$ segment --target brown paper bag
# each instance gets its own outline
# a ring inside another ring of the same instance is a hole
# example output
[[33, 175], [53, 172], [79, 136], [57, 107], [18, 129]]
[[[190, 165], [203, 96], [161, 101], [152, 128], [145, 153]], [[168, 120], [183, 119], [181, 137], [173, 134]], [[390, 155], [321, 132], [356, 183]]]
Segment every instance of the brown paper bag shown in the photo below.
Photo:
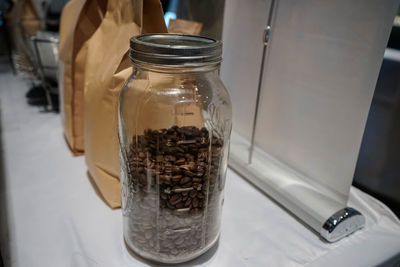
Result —
[[21, 22], [25, 32], [29, 37], [35, 34], [35, 33], [41, 29], [40, 19], [38, 14], [31, 0], [24, 0], [22, 5], [23, 5], [21, 17]]
[[9, 22], [9, 26], [15, 27], [12, 29], [13, 30], [20, 24], [24, 33], [30, 35], [34, 35], [41, 27], [40, 23], [40, 19], [36, 10], [31, 0], [18, 1], [14, 0], [13, 3], [12, 9], [7, 13], [5, 17]]
[[87, 51], [87, 41], [94, 33], [99, 26], [104, 17], [107, 4], [107, 0], [86, 0], [77, 19], [76, 25], [72, 31], [72, 35], [71, 37], [73, 44], [71, 48], [71, 86], [64, 88], [64, 95], [63, 104], [64, 110], [63, 114], [65, 119], [64, 129], [68, 142], [73, 153], [78, 154], [83, 153], [84, 149], [83, 130], [83, 99], [84, 83], [85, 67]]
[[60, 94], [62, 94], [63, 103], [62, 112], [62, 116], [65, 137], [70, 148], [74, 155], [78, 155], [82, 153], [82, 147], [77, 147], [74, 137], [73, 124], [73, 108], [71, 104], [73, 100], [73, 69], [72, 64], [73, 60], [72, 58], [73, 54], [74, 34], [79, 16], [85, 4], [86, 0], [72, 0], [66, 4], [61, 15], [59, 35], [59, 58], [62, 65], [63, 63], [63, 74], [61, 73], [62, 78], [60, 82]]
[[191, 21], [180, 19], [171, 19], [169, 23], [168, 28], [168, 32], [171, 33], [189, 34], [192, 35], [199, 35], [201, 31], [202, 27], [202, 23]]
[[120, 0], [108, 2], [105, 16], [100, 26], [88, 42], [88, 50], [85, 74], [84, 105], [85, 109], [84, 116], [84, 143], [86, 163], [90, 174], [107, 204], [113, 208], [121, 207], [121, 193], [119, 178], [120, 169], [119, 158], [117, 105], [119, 94], [125, 81], [131, 73], [132, 69], [129, 57], [129, 39], [133, 36], [143, 33], [160, 32], [166, 32], [160, 0]]
[[41, 29], [40, 19], [36, 10], [31, 0], [25, 0], [23, 1], [13, 1], [13, 6], [11, 10], [6, 15], [8, 23], [7, 23], [11, 37], [12, 44], [18, 54], [19, 69], [23, 71], [32, 71], [33, 67], [30, 56], [34, 52], [30, 50], [29, 39], [32, 36]]

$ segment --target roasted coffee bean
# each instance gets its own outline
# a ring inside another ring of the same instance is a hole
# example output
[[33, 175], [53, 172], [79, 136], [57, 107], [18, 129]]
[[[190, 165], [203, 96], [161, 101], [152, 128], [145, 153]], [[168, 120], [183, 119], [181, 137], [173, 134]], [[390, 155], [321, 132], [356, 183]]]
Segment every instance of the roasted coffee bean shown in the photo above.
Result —
[[189, 196], [192, 198], [196, 197], [197, 193], [197, 191], [192, 190], [191, 192], [190, 190]]
[[189, 165], [180, 165], [180, 169], [184, 171], [189, 171], [190, 169]]
[[183, 153], [186, 151], [184, 149], [177, 146], [176, 148], [175, 146], [175, 150], [178, 152]]
[[167, 168], [171, 168], [172, 167], [172, 163], [170, 162], [165, 162], [164, 167]]
[[193, 162], [189, 162], [188, 165], [190, 170], [192, 171], [196, 170], [197, 166], [197, 164], [196, 163], [192, 161]]
[[196, 175], [194, 173], [190, 171], [185, 170], [183, 171], [185, 175], [192, 177]]
[[186, 161], [185, 158], [180, 158], [175, 162], [177, 165], [181, 165], [185, 164]]
[[190, 181], [182, 185], [183, 188], [192, 188], [192, 182]]
[[171, 205], [175, 205], [181, 201], [182, 201], [182, 196], [178, 194], [177, 194], [175, 195], [174, 195], [170, 198], [169, 203], [170, 201]]
[[185, 184], [191, 181], [191, 178], [189, 177], [182, 177], [184, 178], [180, 179], [180, 184], [184, 185]]
[[172, 166], [171, 170], [173, 170], [171, 171], [175, 173], [179, 172], [180, 168], [177, 166]]
[[194, 156], [191, 154], [187, 153], [186, 155], [185, 153], [185, 157], [188, 162], [193, 162], [194, 160]]
[[174, 175], [176, 176], [172, 176], [172, 180], [173, 182], [177, 182], [181, 180], [182, 176], [183, 175]]
[[[173, 255], [188, 255], [201, 248], [203, 236], [206, 243], [214, 239], [218, 233], [220, 201], [222, 193], [217, 184], [223, 148], [223, 140], [215, 135], [211, 136], [207, 129], [190, 126], [180, 127], [174, 126], [168, 129], [152, 130], [147, 128], [142, 135], [133, 137], [127, 151], [126, 169], [129, 193], [125, 196], [127, 202], [126, 206], [130, 209], [124, 209], [124, 216], [129, 213], [129, 230], [132, 234], [132, 242], [140, 250], [169, 257]], [[206, 227], [202, 226], [206, 219]], [[204, 212], [207, 205], [207, 213]]]
[[203, 179], [197, 178], [193, 178], [192, 181], [194, 183], [200, 183], [202, 180]]
[[198, 207], [199, 203], [198, 199], [197, 198], [193, 198], [192, 204], [194, 208], [195, 206], [195, 208]]
[[173, 204], [172, 205], [169, 201], [167, 202], [166, 203], [168, 207], [168, 208], [172, 209], [176, 209], [175, 208]]
[[184, 203], [185, 207], [189, 207], [192, 201], [192, 198], [188, 198], [185, 203], [185, 205]]
[[184, 203], [182, 202], [180, 202], [174, 206], [178, 209], [180, 209], [184, 207]]

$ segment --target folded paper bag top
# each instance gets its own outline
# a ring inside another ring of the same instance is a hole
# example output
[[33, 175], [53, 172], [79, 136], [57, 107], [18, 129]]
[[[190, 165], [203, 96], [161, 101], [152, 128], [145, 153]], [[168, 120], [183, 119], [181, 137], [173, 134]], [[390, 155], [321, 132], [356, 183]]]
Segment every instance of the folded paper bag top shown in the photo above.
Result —
[[72, 121], [72, 142], [74, 145], [74, 149], [84, 153], [83, 123], [84, 103], [84, 86], [85, 68], [87, 55], [88, 41], [100, 25], [105, 15], [107, 4], [107, 0], [87, 0], [78, 19], [78, 21], [74, 33], [74, 42], [72, 54], [72, 78], [73, 82], [72, 91], [72, 96], [69, 102], [64, 102], [64, 106], [71, 105], [71, 113], [69, 115]]
[[119, 178], [120, 169], [118, 135], [117, 104], [120, 91], [125, 81], [133, 71], [129, 59], [129, 41], [131, 37], [144, 33], [161, 33], [166, 31], [161, 4], [158, 0], [121, 0], [117, 1], [108, 1], [106, 14], [101, 24], [88, 42], [87, 54], [85, 70], [84, 97], [84, 141], [85, 159], [90, 175], [106, 203], [113, 208], [121, 207], [121, 194]]
[[61, 115], [65, 138], [73, 154], [76, 155], [81, 154], [83, 147], [76, 142], [74, 131], [74, 115], [73, 117], [74, 109], [72, 102], [74, 97], [73, 90], [73, 58], [74, 34], [77, 24], [79, 16], [85, 4], [86, 0], [72, 0], [65, 5], [61, 17], [59, 36], [59, 62], [60, 76], [59, 89], [62, 101]]

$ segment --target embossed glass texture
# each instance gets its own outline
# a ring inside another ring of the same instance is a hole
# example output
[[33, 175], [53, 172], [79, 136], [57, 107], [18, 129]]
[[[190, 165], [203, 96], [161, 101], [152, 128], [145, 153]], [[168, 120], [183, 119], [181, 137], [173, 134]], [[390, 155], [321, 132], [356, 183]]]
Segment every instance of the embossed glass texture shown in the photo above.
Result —
[[219, 238], [222, 207], [224, 202], [223, 191], [225, 182], [231, 127], [231, 109], [230, 98], [218, 75], [219, 64], [203, 64], [199, 66], [177, 66], [171, 67], [142, 63], [134, 65], [132, 74], [126, 83], [121, 93], [119, 105], [119, 135], [120, 139], [123, 227], [125, 242], [135, 253], [152, 260], [168, 263], [176, 263], [186, 261], [196, 257], [208, 250]]

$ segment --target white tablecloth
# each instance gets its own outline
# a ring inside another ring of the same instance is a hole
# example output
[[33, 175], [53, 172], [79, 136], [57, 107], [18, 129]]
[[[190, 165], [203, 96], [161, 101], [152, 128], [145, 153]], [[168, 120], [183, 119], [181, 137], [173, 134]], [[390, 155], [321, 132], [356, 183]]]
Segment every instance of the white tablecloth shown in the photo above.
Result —
[[[24, 96], [27, 85], [9, 73], [0, 73], [0, 98], [2, 154], [4, 168], [0, 194], [1, 206], [1, 253], [6, 266], [36, 266], [41, 267], [68, 266], [148, 266], [149, 263], [128, 252], [122, 239], [122, 219], [120, 209], [112, 210], [102, 202], [88, 179], [83, 157], [72, 157], [63, 138], [59, 114], [39, 112], [39, 108], [27, 106]], [[183, 266], [303, 266], [370, 266], [390, 261], [399, 261], [400, 253], [400, 222], [384, 204], [355, 188], [351, 189], [349, 205], [356, 208], [366, 216], [366, 228], [336, 243], [330, 244], [323, 241], [315, 234], [279, 206], [232, 171], [228, 171], [220, 242], [211, 251]]]

